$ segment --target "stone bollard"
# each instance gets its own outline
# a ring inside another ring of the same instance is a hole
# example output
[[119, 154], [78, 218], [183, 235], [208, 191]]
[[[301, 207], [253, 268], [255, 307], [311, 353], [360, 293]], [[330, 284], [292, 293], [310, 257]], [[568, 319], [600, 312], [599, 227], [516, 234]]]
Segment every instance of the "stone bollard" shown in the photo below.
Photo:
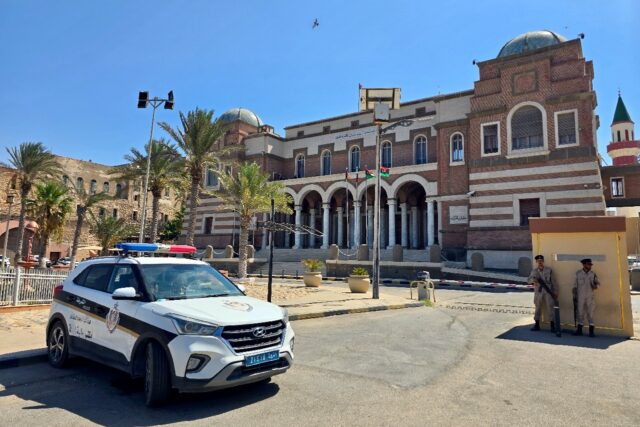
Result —
[[392, 260], [395, 262], [403, 262], [403, 249], [401, 245], [394, 245], [392, 249]]
[[484, 258], [482, 253], [476, 252], [471, 255], [471, 269], [474, 271], [484, 271]]
[[369, 249], [367, 244], [362, 244], [358, 246], [357, 256], [357, 260], [360, 261], [368, 261], [369, 259]]
[[214, 253], [213, 252], [213, 248], [211, 245], [207, 245], [205, 250], [204, 259], [209, 259], [213, 258]]
[[528, 277], [532, 270], [532, 263], [531, 258], [527, 257], [520, 257], [518, 260], [518, 275], [524, 277]]
[[441, 262], [441, 249], [439, 245], [430, 245], [428, 249], [428, 262], [437, 263]]
[[233, 254], [234, 254], [233, 248], [231, 245], [227, 245], [225, 248], [224, 254], [224, 258], [233, 258]]
[[247, 255], [247, 259], [254, 258], [255, 258], [255, 247], [252, 245], [247, 245], [246, 247]]
[[328, 250], [328, 255], [327, 259], [330, 260], [338, 260], [339, 254], [339, 249], [337, 244], [331, 244]]

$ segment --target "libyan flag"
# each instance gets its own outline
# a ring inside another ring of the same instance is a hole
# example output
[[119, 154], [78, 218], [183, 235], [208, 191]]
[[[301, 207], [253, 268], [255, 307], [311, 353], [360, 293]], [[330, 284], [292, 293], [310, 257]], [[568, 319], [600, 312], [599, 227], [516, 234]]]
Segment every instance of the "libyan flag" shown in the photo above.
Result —
[[382, 166], [380, 168], [380, 176], [383, 177], [389, 177], [390, 175], [390, 168], [389, 168]]
[[365, 166], [365, 179], [370, 179], [374, 178], [374, 176]]

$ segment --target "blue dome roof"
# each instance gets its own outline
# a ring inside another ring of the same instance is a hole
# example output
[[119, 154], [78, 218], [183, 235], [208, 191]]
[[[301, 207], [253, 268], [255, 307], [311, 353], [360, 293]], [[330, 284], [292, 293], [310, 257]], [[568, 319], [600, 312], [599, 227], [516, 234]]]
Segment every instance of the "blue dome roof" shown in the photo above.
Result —
[[503, 46], [498, 55], [499, 58], [522, 53], [562, 43], [567, 41], [566, 38], [558, 34], [548, 30], [543, 30], [539, 31], [527, 32], [512, 39]]
[[263, 125], [262, 121], [255, 113], [250, 110], [243, 108], [233, 108], [230, 109], [220, 116], [220, 120], [226, 123], [231, 123], [237, 121], [241, 121], [245, 123], [249, 124], [257, 128]]

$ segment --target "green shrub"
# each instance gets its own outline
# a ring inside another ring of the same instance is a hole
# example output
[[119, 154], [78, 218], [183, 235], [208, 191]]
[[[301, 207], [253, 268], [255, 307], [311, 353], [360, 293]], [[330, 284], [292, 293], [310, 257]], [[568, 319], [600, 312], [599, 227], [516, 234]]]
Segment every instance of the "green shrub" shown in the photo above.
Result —
[[362, 267], [356, 267], [354, 268], [353, 269], [351, 275], [356, 276], [369, 276], [368, 270]]
[[321, 270], [324, 264], [323, 261], [316, 259], [305, 259], [301, 261], [304, 267], [305, 267], [308, 272], [316, 272]]

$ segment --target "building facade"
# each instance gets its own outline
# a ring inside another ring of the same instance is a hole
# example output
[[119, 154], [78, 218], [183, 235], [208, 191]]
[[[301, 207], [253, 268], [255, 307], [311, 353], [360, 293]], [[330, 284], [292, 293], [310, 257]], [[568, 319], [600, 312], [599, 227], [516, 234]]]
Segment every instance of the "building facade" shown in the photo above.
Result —
[[[141, 195], [142, 191], [140, 183], [134, 183], [118, 179], [112, 172], [114, 167], [93, 162], [57, 156], [55, 157], [64, 174], [58, 178], [69, 187], [82, 188], [88, 193], [105, 192], [113, 198], [99, 203], [91, 212], [96, 216], [111, 216], [117, 218], [125, 218], [132, 223], [140, 223], [142, 204]], [[9, 231], [8, 251], [12, 256], [17, 246], [17, 224], [20, 208], [20, 197], [14, 170], [0, 167], [0, 186], [4, 194], [11, 193], [15, 195], [11, 211], [11, 221]], [[75, 208], [65, 224], [63, 236], [60, 242], [51, 241], [48, 250], [47, 258], [55, 259], [69, 255], [75, 231], [77, 218]], [[161, 200], [158, 215], [160, 231], [165, 222], [174, 218], [181, 205], [177, 202], [175, 189], [166, 190]], [[3, 196], [0, 202], [0, 244], [4, 243], [8, 210], [7, 198]], [[81, 233], [80, 246], [96, 246], [99, 242], [89, 231], [89, 226], [86, 220]], [[147, 221], [150, 225], [151, 209], [151, 194], [147, 206]], [[33, 248], [33, 254], [38, 254], [39, 244], [36, 238]], [[24, 244], [23, 255], [27, 255], [27, 243]], [[27, 230], [27, 239], [33, 234], [32, 230]], [[37, 223], [37, 218], [27, 218], [33, 221]]]
[[[513, 268], [520, 256], [531, 256], [531, 239], [528, 227], [528, 217], [602, 215], [606, 211], [595, 136], [598, 125], [592, 63], [583, 57], [581, 39], [569, 40], [548, 30], [523, 34], [505, 44], [496, 58], [476, 63], [480, 74], [472, 89], [400, 103], [400, 108], [391, 111], [391, 122], [407, 121], [380, 136], [382, 166], [390, 168], [390, 175], [381, 180], [381, 246], [390, 248], [397, 244], [407, 249], [421, 250], [438, 244], [446, 258], [459, 260], [481, 251], [488, 267]], [[285, 136], [277, 135], [251, 111], [238, 109], [221, 116], [234, 127], [225, 143], [243, 144], [243, 159], [259, 163], [276, 180], [282, 180], [293, 200], [293, 215], [279, 215], [278, 220], [312, 227], [323, 232], [323, 236], [277, 233], [273, 244], [281, 248], [325, 248], [334, 243], [343, 248], [372, 242], [374, 179], [365, 179], [365, 169], [375, 174], [376, 130], [370, 110], [285, 127]], [[232, 213], [217, 211], [217, 200], [204, 197], [196, 215], [196, 245], [220, 247], [237, 241], [238, 224]], [[251, 236], [255, 247], [263, 246], [265, 234], [260, 228]], [[206, 185], [217, 186], [214, 178], [207, 175]]]

